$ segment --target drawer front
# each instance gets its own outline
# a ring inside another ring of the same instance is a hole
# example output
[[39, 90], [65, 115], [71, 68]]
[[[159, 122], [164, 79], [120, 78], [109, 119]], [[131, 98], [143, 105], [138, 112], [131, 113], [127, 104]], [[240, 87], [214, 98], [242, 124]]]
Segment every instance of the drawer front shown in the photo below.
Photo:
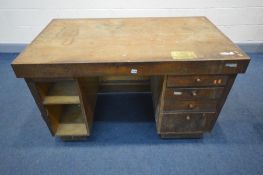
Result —
[[175, 111], [181, 111], [198, 112], [215, 112], [216, 110], [217, 105], [217, 101], [215, 100], [206, 100], [202, 101], [194, 100], [187, 100], [183, 101], [179, 100], [170, 100], [168, 99], [164, 101], [164, 112]]
[[188, 99], [186, 100], [193, 99], [219, 99], [221, 96], [223, 92], [224, 88], [222, 87], [215, 87], [213, 88], [166, 88], [165, 95], [165, 99], [178, 100], [178, 99], [183, 100]]
[[213, 76], [199, 75], [201, 76], [196, 75], [198, 76], [168, 76], [167, 83], [167, 87], [187, 87], [194, 86], [192, 87], [205, 86], [223, 86], [226, 84], [228, 77], [229, 76], [222, 76], [224, 75], [217, 76]]
[[161, 127], [160, 129], [161, 133], [170, 132], [178, 132], [182, 133], [187, 132], [187, 133], [194, 132], [203, 132], [207, 130], [207, 125], [208, 127], [209, 122], [215, 115], [215, 113], [177, 113], [175, 114], [165, 114], [162, 116]]

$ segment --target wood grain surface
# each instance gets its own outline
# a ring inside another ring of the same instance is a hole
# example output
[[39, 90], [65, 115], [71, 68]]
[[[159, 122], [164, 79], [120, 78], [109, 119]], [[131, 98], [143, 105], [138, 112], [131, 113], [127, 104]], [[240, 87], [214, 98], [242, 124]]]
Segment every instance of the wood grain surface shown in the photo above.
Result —
[[[12, 64], [47, 64], [70, 63], [103, 63], [126, 62], [151, 62], [174, 61], [211, 60], [248, 59], [247, 55], [238, 48], [205, 17], [176, 17], [172, 18], [150, 18], [106, 19], [53, 19], [50, 23], [27, 48]], [[180, 52], [175, 59], [171, 55], [172, 52]], [[187, 53], [192, 53], [195, 55], [190, 59]]]

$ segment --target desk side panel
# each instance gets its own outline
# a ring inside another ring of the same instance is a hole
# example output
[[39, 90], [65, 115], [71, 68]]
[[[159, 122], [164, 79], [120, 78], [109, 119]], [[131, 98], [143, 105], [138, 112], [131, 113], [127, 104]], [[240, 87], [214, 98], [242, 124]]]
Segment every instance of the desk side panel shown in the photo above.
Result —
[[[30, 91], [38, 107], [42, 117], [46, 124], [49, 129], [49, 130], [53, 137], [54, 136], [56, 129], [58, 125], [58, 121], [55, 120], [51, 121], [50, 120], [47, 115], [46, 111], [41, 101], [41, 96], [37, 88], [35, 81], [31, 79], [25, 79], [25, 80]], [[54, 124], [52, 127], [51, 122], [55, 123]]]

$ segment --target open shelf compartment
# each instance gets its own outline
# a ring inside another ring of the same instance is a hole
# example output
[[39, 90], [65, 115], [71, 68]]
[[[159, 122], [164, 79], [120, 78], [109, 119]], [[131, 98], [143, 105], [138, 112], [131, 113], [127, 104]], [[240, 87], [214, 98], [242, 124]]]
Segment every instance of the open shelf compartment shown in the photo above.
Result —
[[73, 80], [58, 80], [60, 81], [48, 82], [37, 82], [37, 84], [36, 84], [42, 100], [42, 103], [45, 105], [67, 104], [80, 104], [80, 101], [78, 92], [77, 87], [77, 83]]
[[82, 113], [79, 105], [72, 104], [68, 105], [69, 104], [65, 105], [49, 105], [45, 107], [46, 109], [47, 115], [51, 123], [54, 133], [55, 136], [63, 137], [64, 136], [87, 136], [89, 135], [88, 131], [86, 127], [86, 123]]

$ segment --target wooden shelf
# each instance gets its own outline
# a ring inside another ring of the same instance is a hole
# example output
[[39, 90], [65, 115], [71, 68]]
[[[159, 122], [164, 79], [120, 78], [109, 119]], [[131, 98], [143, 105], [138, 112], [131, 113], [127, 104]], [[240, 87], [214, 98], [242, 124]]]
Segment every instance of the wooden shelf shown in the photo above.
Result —
[[86, 130], [86, 125], [81, 123], [79, 124], [59, 124], [58, 129], [57, 127], [57, 131], [55, 135], [58, 136], [84, 136], [88, 136], [87, 129]]
[[92, 78], [65, 79], [37, 79], [33, 81], [28, 81], [28, 83], [33, 89], [34, 87], [35, 94], [43, 116], [46, 120], [49, 128], [52, 135], [59, 137], [64, 140], [76, 140], [85, 138], [90, 135], [93, 119], [93, 112], [95, 107], [96, 101], [96, 97], [98, 86], [98, 80], [97, 76]]
[[63, 110], [59, 119], [59, 122], [57, 130], [55, 134], [57, 136], [87, 136], [88, 134], [85, 122], [82, 114], [81, 109], [78, 105], [63, 105]]
[[79, 96], [46, 96], [43, 101], [43, 104], [46, 105], [64, 104], [80, 104]]
[[60, 81], [49, 83], [48, 84], [47, 92], [46, 93], [43, 97], [43, 104], [46, 105], [65, 104], [80, 104], [80, 101], [77, 89], [77, 87], [76, 83], [72, 80], [68, 80], [64, 81]]
[[77, 85], [75, 81], [71, 80], [62, 80], [64, 81], [60, 81], [52, 82], [49, 87], [48, 91], [47, 96], [78, 96]]

